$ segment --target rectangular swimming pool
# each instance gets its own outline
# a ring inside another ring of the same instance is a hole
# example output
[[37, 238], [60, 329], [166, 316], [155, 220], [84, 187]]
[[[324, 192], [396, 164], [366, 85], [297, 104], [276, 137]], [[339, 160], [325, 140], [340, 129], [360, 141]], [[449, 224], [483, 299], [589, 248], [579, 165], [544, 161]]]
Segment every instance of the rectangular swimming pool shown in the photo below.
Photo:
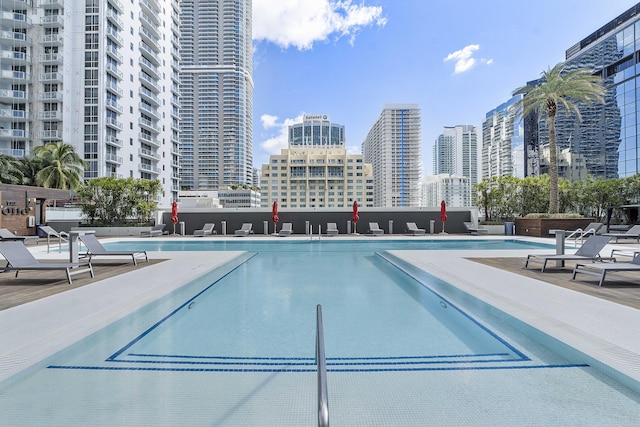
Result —
[[[329, 243], [293, 241], [273, 243], [244, 241], [213, 245], [209, 242], [155, 242], [145, 243], [144, 248], [187, 246], [192, 250], [248, 250], [246, 254], [51, 358], [39, 369], [0, 388], [0, 415], [14, 425], [291, 425], [315, 425], [316, 413], [314, 346], [316, 304], [323, 304], [329, 387], [329, 403], [332, 425], [492, 425], [573, 423], [584, 425], [632, 425], [640, 414], [639, 395], [603, 375], [590, 366], [555, 353], [516, 329], [507, 317], [497, 317], [444, 291], [449, 285], [428, 274], [419, 274], [384, 250], [427, 248], [425, 243], [413, 242]], [[108, 245], [113, 249], [140, 244], [131, 242]], [[431, 249], [444, 250], [440, 241]]]

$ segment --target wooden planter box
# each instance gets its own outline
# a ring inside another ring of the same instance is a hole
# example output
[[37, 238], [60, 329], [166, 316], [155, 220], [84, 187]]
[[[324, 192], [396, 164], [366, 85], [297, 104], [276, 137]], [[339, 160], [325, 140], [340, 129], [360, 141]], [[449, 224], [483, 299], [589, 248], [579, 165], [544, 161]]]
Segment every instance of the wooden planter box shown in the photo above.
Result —
[[550, 230], [575, 230], [579, 228], [583, 228], [592, 222], [596, 222], [595, 218], [575, 218], [571, 219], [549, 218], [515, 218], [515, 235], [539, 237], [554, 237], [554, 234], [550, 234]]

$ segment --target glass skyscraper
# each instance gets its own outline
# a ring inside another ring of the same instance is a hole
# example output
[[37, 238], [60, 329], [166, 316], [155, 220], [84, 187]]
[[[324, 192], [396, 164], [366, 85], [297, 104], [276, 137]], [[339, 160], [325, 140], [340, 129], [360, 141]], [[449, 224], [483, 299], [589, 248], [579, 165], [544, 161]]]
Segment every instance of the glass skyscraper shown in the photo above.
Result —
[[181, 187], [195, 190], [214, 190], [236, 184], [253, 184], [252, 147], [252, 103], [253, 91], [252, 68], [252, 0], [182, 0], [180, 20], [181, 26], [181, 121], [180, 129], [181, 165]]

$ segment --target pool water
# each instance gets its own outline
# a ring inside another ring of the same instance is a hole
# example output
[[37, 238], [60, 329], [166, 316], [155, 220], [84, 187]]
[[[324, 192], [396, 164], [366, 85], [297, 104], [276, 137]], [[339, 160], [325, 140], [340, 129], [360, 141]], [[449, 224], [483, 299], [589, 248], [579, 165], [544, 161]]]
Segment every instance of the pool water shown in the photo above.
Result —
[[290, 241], [274, 244], [247, 241], [229, 242], [132, 242], [107, 245], [111, 249], [181, 250], [248, 250], [246, 254], [54, 356], [41, 368], [5, 386], [0, 383], [0, 425], [122, 425], [309, 426], [317, 424], [315, 349], [315, 305], [322, 304], [332, 426], [515, 425], [635, 425], [640, 414], [640, 396], [579, 361], [553, 352], [517, 329], [508, 317], [494, 316], [496, 310], [484, 309], [481, 303], [457, 298], [452, 286], [424, 272], [418, 272], [386, 253], [384, 249], [444, 249], [444, 242], [365, 242], [351, 243]]

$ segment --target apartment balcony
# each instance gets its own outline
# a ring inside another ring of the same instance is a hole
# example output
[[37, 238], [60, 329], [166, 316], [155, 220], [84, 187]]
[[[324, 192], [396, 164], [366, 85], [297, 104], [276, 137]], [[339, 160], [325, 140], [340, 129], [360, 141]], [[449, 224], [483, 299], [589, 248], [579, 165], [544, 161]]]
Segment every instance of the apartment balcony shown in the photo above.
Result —
[[140, 163], [138, 169], [139, 171], [158, 175], [159, 173], [160, 175], [160, 170], [158, 167], [148, 164]]
[[139, 117], [139, 123], [141, 127], [151, 132], [157, 133], [161, 133], [159, 127], [149, 120], [141, 117], [140, 119]]
[[160, 61], [156, 52], [145, 43], [141, 41], [139, 44], [139, 47], [142, 54], [145, 54], [145, 56], [148, 60], [156, 65], [156, 66], [160, 65]]
[[63, 115], [61, 112], [57, 111], [40, 111], [42, 112], [38, 112], [38, 119], [42, 120], [53, 121], [62, 121], [63, 119]]
[[11, 104], [16, 104], [23, 103], [27, 101], [27, 96], [25, 91], [21, 91], [6, 89], [0, 89], [0, 102]]
[[105, 68], [108, 73], [113, 76], [119, 79], [119, 80], [123, 80], [123, 73], [119, 71], [116, 65], [112, 63], [108, 63]]
[[119, 36], [116, 30], [112, 28], [109, 30], [107, 30], [107, 37], [115, 43], [122, 47], [124, 44], [123, 38]]
[[124, 13], [124, 9], [122, 4], [120, 1], [116, 0], [108, 0], [108, 3], [112, 6], [120, 13]]
[[114, 154], [109, 153], [105, 154], [105, 161], [108, 162], [113, 163], [118, 165], [122, 165], [123, 163], [123, 158], [124, 157], [115, 155], [115, 154]]
[[109, 145], [121, 148], [123, 147], [123, 142], [122, 140], [117, 138], [114, 136], [113, 136], [110, 135], [105, 137], [105, 143]]
[[19, 71], [5, 70], [1, 70], [0, 73], [0, 78], [5, 79], [12, 80], [17, 83], [21, 83], [24, 84], [28, 82], [29, 81], [28, 77], [29, 77], [25, 72]]
[[161, 120], [161, 116], [158, 111], [143, 103], [139, 103], [139, 107], [140, 111], [146, 113], [144, 114], [150, 115], [157, 120]]
[[160, 73], [158, 69], [154, 64], [144, 57], [140, 57], [139, 62], [141, 66], [142, 70], [143, 70], [149, 74], [157, 79], [161, 78], [160, 77]]
[[64, 37], [60, 34], [51, 34], [49, 35], [45, 35], [40, 37], [40, 43], [44, 46], [63, 46], [64, 42]]
[[161, 147], [160, 146], [160, 143], [158, 139], [154, 137], [152, 137], [144, 133], [139, 133], [139, 137], [140, 141], [146, 144], [151, 145], [157, 148]]
[[21, 140], [27, 140], [29, 137], [29, 132], [25, 130], [17, 129], [0, 129], [0, 139]]
[[49, 65], [53, 64], [62, 65], [63, 63], [63, 55], [58, 53], [50, 53], [48, 54], [40, 54], [39, 57], [39, 62], [45, 64]]
[[139, 148], [138, 153], [140, 157], [149, 159], [157, 161], [160, 160], [160, 156], [158, 153], [151, 150], [146, 149], [142, 148]]
[[120, 131], [123, 130], [123, 126], [122, 122], [117, 121], [115, 118], [106, 118], [105, 121], [105, 123], [108, 127], [113, 128], [114, 128]]
[[40, 131], [38, 134], [39, 138], [43, 139], [52, 140], [62, 140], [63, 138], [63, 131], [59, 130], [47, 130], [43, 131]]
[[145, 19], [150, 22], [157, 27], [161, 26], [161, 21], [158, 15], [158, 8], [153, 6], [148, 0], [140, 0], [139, 4], [140, 4], [142, 11], [140, 14], [142, 19], [142, 15], [146, 15]]
[[107, 100], [105, 105], [107, 109], [114, 111], [121, 114], [123, 113], [123, 107], [114, 100]]
[[12, 64], [21, 65], [25, 65], [30, 64], [31, 60], [30, 56], [25, 53], [11, 50], [6, 50], [2, 49], [4, 50], [0, 50], [0, 59], [12, 60], [11, 61]]
[[63, 83], [63, 73], [53, 72], [51, 73], [40, 73], [39, 76], [39, 81], [44, 82], [50, 83], [52, 82], [59, 83]]
[[41, 24], [46, 28], [63, 28], [64, 26], [64, 20], [63, 16], [59, 15], [48, 15], [50, 16], [45, 16], [41, 18]]
[[156, 94], [161, 92], [161, 89], [157, 82], [152, 79], [152, 78], [141, 72], [142, 73], [139, 73], [140, 80], [147, 86]]
[[124, 28], [122, 20], [117, 16], [118, 14], [112, 10], [108, 9], [106, 15], [108, 20], [117, 27], [121, 30]]
[[29, 154], [26, 150], [22, 149], [13, 149], [7, 148], [5, 149], [0, 149], [0, 155], [4, 155], [16, 158], [20, 158], [27, 157]]
[[[24, 14], [7, 11], [2, 11], [0, 14], [0, 24], [3, 27], [18, 29], [28, 28], [31, 24], [31, 19]], [[24, 3], [21, 4], [24, 6]]]
[[52, 101], [63, 101], [63, 93], [58, 91], [53, 91], [51, 92], [42, 92], [38, 94], [38, 100], [47, 102]]
[[15, 110], [8, 108], [0, 109], [0, 119], [9, 119], [12, 121], [20, 121], [24, 120], [25, 121], [29, 119], [29, 113], [25, 111], [21, 110]]
[[142, 39], [156, 54], [160, 52], [159, 42], [159, 38], [153, 35], [148, 29], [144, 27], [140, 27], [139, 33]]
[[44, 9], [60, 9], [64, 7], [64, 0], [38, 0], [38, 6]]
[[106, 53], [112, 58], [121, 63], [123, 62], [123, 58], [122, 54], [119, 53], [115, 47], [116, 46], [106, 47]]
[[7, 31], [0, 31], [0, 43], [5, 43], [12, 47], [23, 47], [31, 45], [31, 38], [26, 35], [27, 34], [17, 32]]
[[162, 104], [161, 103], [158, 98], [154, 93], [143, 87], [139, 87], [139, 93], [142, 99], [156, 106], [160, 106]]
[[107, 81], [106, 84], [106, 89], [113, 93], [114, 93], [120, 96], [121, 98], [123, 95], [123, 90], [120, 88], [118, 86], [115, 82], [109, 81]]

